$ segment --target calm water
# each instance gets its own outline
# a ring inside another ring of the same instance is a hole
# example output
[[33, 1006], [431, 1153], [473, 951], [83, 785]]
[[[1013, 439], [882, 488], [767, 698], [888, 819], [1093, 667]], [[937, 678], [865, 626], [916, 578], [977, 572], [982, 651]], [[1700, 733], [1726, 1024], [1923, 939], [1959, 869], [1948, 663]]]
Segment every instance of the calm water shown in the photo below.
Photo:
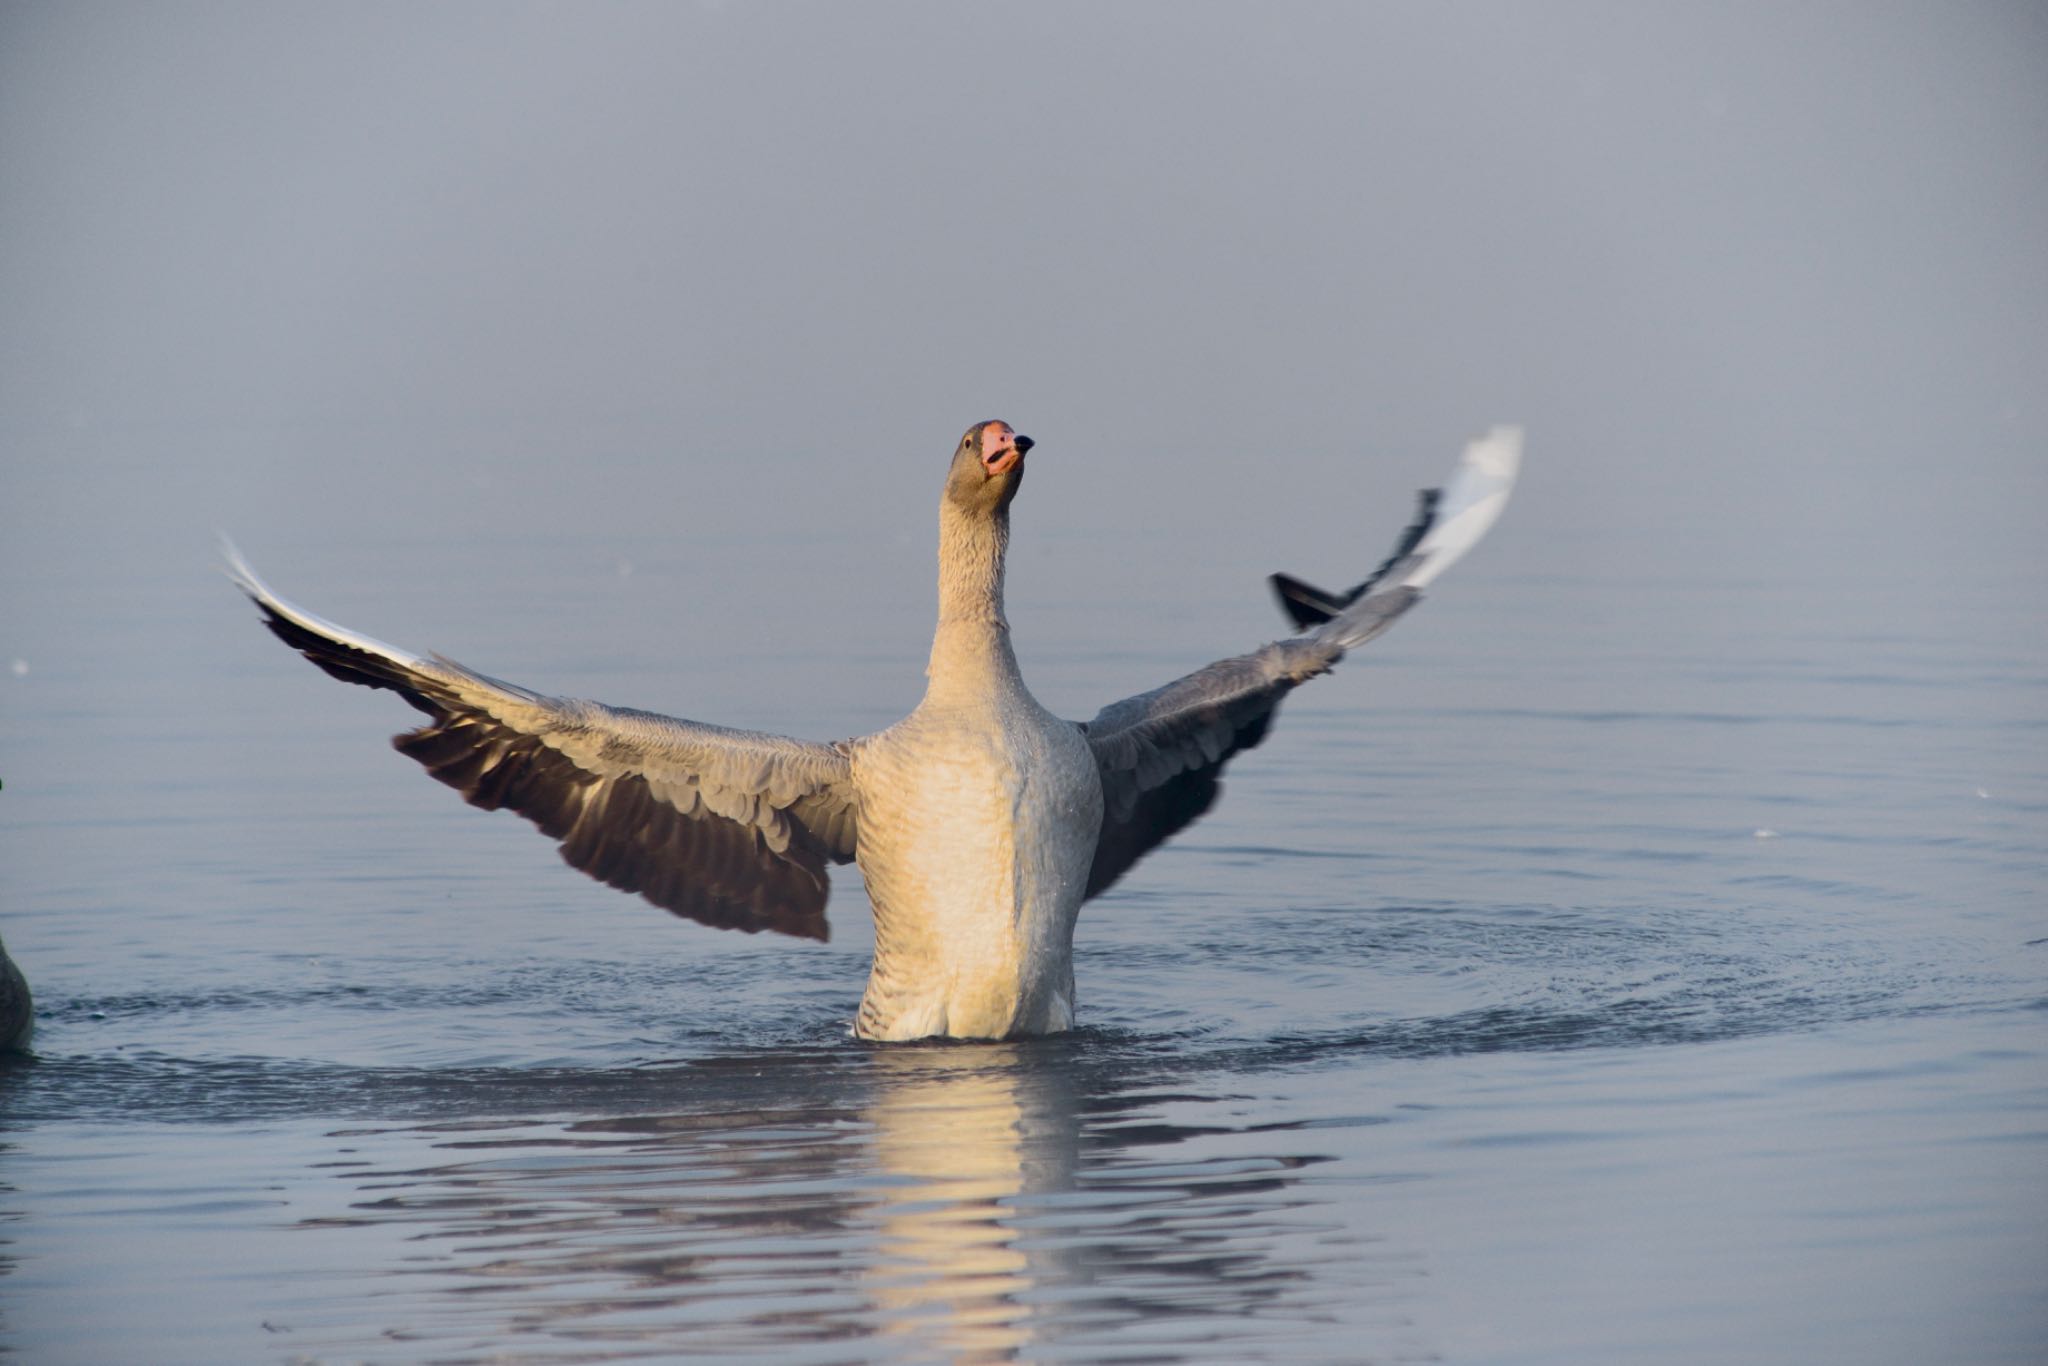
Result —
[[[193, 542], [148, 576], [90, 571], [17, 598], [5, 698], [5, 939], [39, 993], [36, 1055], [0, 1072], [0, 1346], [33, 1361], [561, 1361], [759, 1354], [777, 1359], [2037, 1362], [2048, 1340], [2048, 657], [2023, 584], [1877, 600], [1862, 581], [1533, 577], [1484, 547], [1410, 623], [1290, 704], [1271, 742], [1237, 762], [1223, 806], [1083, 916], [1076, 1035], [1020, 1045], [868, 1047], [845, 1036], [871, 943], [857, 880], [838, 881], [830, 946], [719, 936], [582, 881], [518, 820], [468, 810], [383, 744], [412, 714], [389, 698], [336, 686], [265, 638]], [[760, 541], [447, 544], [245, 531], [246, 549], [285, 592], [352, 625], [544, 688], [827, 737], [883, 725], [915, 699], [929, 597], [923, 512], [898, 541], [794, 544], [721, 597], [789, 602], [822, 559], [868, 555], [907, 589], [798, 633], [697, 606], [704, 563]], [[1012, 576], [1020, 650], [1042, 696], [1073, 715], [1278, 631], [1254, 581], [1217, 606], [1208, 583], [1143, 577], [1112, 603], [1091, 586], [1123, 571], [1123, 548], [1028, 539]], [[1160, 532], [1137, 558], [1196, 553]]]

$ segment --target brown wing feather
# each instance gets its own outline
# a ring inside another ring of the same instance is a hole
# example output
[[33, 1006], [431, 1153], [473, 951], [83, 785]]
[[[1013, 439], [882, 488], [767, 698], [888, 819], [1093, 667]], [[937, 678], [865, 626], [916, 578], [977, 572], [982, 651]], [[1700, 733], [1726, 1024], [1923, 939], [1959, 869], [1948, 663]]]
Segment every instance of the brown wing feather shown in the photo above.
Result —
[[661, 908], [714, 927], [827, 939], [828, 849], [798, 820], [790, 819], [786, 848], [770, 849], [762, 826], [724, 818], [706, 809], [700, 799], [662, 792], [639, 771], [602, 776], [582, 767], [539, 735], [522, 733], [476, 713], [449, 712], [427, 726], [395, 737], [392, 744], [479, 808], [515, 810], [560, 843], [561, 857], [572, 866], [617, 889], [638, 893]]
[[264, 612], [270, 630], [327, 672], [345, 681], [393, 690], [431, 718], [426, 725], [395, 737], [393, 744], [477, 807], [517, 811], [558, 842], [563, 860], [591, 876], [682, 916], [716, 927], [827, 939], [828, 862], [850, 862], [858, 840], [858, 806], [845, 753], [840, 748], [542, 695], [474, 673], [449, 660], [420, 658], [329, 624], [276, 597], [236, 560], [236, 578]]

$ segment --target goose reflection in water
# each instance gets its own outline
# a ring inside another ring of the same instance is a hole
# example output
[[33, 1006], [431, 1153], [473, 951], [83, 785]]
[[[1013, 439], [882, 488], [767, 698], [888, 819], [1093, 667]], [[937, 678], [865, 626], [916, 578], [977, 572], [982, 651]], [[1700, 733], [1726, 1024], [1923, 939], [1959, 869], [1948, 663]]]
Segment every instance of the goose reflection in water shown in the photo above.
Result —
[[879, 1253], [864, 1275], [885, 1332], [955, 1359], [1004, 1361], [1033, 1341], [1032, 1307], [1038, 1292], [1085, 1287], [1088, 1278], [1075, 1244], [1054, 1236], [1033, 1237], [1029, 1225], [1040, 1221], [1032, 1197], [1071, 1194], [1075, 1186], [1081, 1130], [1067, 1076], [1056, 1070], [1034, 1071], [1007, 1057], [991, 1067], [984, 1050], [939, 1047], [879, 1054], [874, 1061], [883, 1081], [869, 1110], [875, 1164], [900, 1180], [880, 1185], [870, 1214], [880, 1233]]
[[[1296, 1212], [1313, 1203], [1298, 1187], [1301, 1171], [1320, 1157], [1272, 1151], [1276, 1133], [1246, 1132], [1253, 1154], [1177, 1161], [1161, 1151], [1198, 1136], [1209, 1155], [1230, 1129], [1167, 1124], [1163, 1109], [1209, 1099], [1098, 1087], [1083, 1106], [1072, 1069], [1045, 1065], [1044, 1044], [889, 1049], [849, 1066], [845, 1055], [732, 1061], [681, 1068], [676, 1087], [717, 1109], [561, 1124], [492, 1121], [337, 1135], [368, 1162], [342, 1174], [354, 1188], [347, 1211], [301, 1227], [401, 1233], [408, 1250], [388, 1259], [406, 1284], [383, 1283], [388, 1335], [455, 1351], [494, 1351], [544, 1338], [582, 1354], [643, 1353], [650, 1341], [706, 1354], [775, 1349], [803, 1360], [802, 1347], [861, 1340], [912, 1359], [1009, 1360], [1055, 1340], [1073, 1348], [1143, 1319], [1202, 1345], [1260, 1341], [1287, 1322], [1316, 1319], [1335, 1280], [1307, 1272], [1337, 1255]], [[791, 1071], [817, 1083], [812, 1101], [792, 1106]], [[320, 1343], [312, 1325], [300, 1325], [299, 1344], [341, 1351], [361, 1343]], [[445, 1160], [419, 1165], [422, 1141]]]

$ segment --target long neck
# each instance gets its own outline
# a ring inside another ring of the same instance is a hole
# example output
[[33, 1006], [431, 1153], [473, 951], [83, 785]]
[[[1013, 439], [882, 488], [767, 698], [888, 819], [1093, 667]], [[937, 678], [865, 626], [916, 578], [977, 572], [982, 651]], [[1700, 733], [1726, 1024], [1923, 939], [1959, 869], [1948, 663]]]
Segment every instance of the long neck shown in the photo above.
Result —
[[976, 516], [957, 509], [950, 501], [941, 501], [939, 547], [939, 618], [928, 669], [927, 699], [987, 698], [992, 679], [1017, 677], [1003, 602], [1004, 563], [1009, 531], [1007, 509], [990, 516]]

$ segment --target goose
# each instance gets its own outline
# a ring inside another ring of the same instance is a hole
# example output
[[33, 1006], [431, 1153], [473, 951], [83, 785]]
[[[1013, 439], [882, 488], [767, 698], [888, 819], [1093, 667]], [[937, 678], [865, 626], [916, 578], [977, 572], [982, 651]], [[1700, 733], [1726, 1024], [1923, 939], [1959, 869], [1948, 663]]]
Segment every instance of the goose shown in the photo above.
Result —
[[540, 693], [475, 672], [440, 655], [419, 656], [319, 618], [276, 595], [224, 538], [227, 571], [275, 635], [337, 679], [394, 691], [429, 719], [392, 743], [479, 808], [515, 810], [556, 842], [569, 865], [678, 915], [717, 928], [827, 939], [828, 865], [856, 862], [872, 903], [876, 948], [852, 1033], [867, 1040], [1000, 1039], [1065, 1032], [1076, 1023], [1072, 943], [1079, 908], [1214, 804], [1228, 760], [1261, 742], [1286, 695], [1386, 629], [1495, 523], [1510, 495], [1521, 459], [1520, 429], [1500, 426], [1473, 442], [1384, 566], [1351, 596], [1318, 593], [1300, 632], [1105, 707], [1086, 724], [1060, 719], [1035, 700], [1020, 673], [1004, 611], [1004, 567], [1012, 507], [1034, 442], [1000, 420], [971, 426], [952, 455], [939, 507], [939, 611], [922, 701], [902, 721], [874, 734], [824, 744]]

